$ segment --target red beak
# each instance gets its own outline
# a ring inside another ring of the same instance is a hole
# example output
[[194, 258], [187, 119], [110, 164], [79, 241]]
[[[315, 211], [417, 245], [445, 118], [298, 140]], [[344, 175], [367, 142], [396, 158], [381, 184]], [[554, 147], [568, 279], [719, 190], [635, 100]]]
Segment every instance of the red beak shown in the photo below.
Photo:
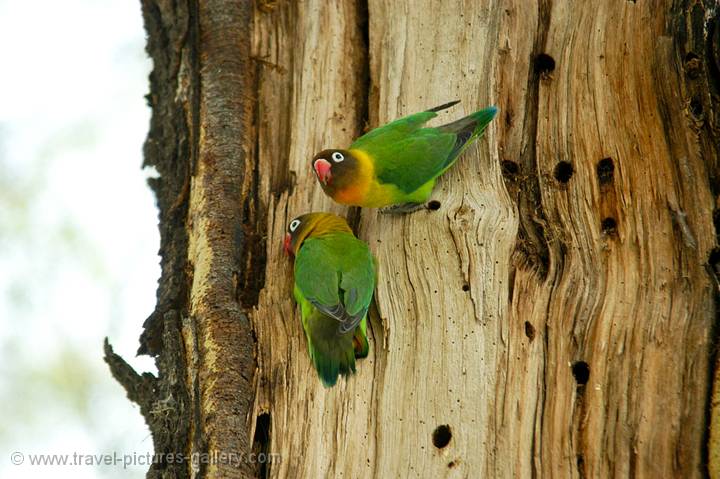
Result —
[[332, 178], [331, 168], [331, 164], [327, 160], [323, 159], [319, 159], [314, 162], [313, 166], [316, 173], [319, 179], [323, 184], [327, 185]]
[[290, 233], [286, 233], [283, 244], [285, 252], [289, 255], [291, 255], [291, 237]]

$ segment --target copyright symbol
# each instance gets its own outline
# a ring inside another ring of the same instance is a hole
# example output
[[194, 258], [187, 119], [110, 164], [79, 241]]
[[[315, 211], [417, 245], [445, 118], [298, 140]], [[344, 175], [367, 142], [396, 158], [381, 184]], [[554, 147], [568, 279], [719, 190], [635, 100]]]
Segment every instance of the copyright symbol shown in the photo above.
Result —
[[15, 452], [11, 454], [11, 460], [12, 464], [17, 465], [21, 465], [24, 461], [24, 454], [20, 452]]

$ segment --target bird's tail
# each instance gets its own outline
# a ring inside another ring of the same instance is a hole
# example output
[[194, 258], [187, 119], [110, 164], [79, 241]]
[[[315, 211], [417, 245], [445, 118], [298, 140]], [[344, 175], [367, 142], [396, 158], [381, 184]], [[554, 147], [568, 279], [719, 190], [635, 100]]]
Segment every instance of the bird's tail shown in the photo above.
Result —
[[453, 164], [458, 157], [475, 139], [479, 138], [496, 115], [498, 111], [497, 107], [491, 106], [448, 124], [437, 127], [442, 131], [456, 134], [457, 138], [453, 149], [449, 155], [443, 172]]
[[331, 387], [335, 385], [339, 375], [345, 376], [356, 372], [355, 359], [366, 357], [369, 349], [365, 329], [366, 320], [364, 319], [354, 332], [341, 335], [337, 334], [337, 322], [333, 319], [327, 318], [334, 322], [333, 335], [320, 333], [307, 338], [311, 359], [321, 381], [325, 387]]
[[443, 110], [447, 109], [461, 102], [459, 101], [461, 100], [456, 100], [454, 101], [448, 102], [444, 104], [431, 108], [425, 111], [432, 112], [439, 112]]
[[356, 372], [355, 363], [355, 353], [352, 347], [344, 349], [339, 349], [335, 351], [311, 345], [310, 350], [311, 359], [321, 381], [325, 387], [332, 387], [337, 383], [338, 376], [351, 374]]

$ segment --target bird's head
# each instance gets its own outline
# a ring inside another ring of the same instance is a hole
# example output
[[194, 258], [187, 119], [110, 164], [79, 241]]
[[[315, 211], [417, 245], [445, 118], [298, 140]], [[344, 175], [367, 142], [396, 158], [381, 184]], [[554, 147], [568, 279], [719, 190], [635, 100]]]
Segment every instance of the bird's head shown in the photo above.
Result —
[[323, 189], [329, 196], [333, 197], [335, 192], [342, 190], [351, 185], [359, 170], [359, 163], [357, 159], [350, 151], [346, 150], [326, 149], [315, 155], [312, 161], [312, 167], [315, 174]]
[[299, 250], [302, 244], [308, 237], [319, 236], [327, 233], [340, 232], [352, 232], [346, 220], [334, 214], [317, 212], [315, 213], [309, 213], [296, 217], [289, 224], [284, 239], [284, 250], [288, 255], [295, 256]]
[[[293, 219], [289, 224], [284, 239], [283, 245], [285, 252], [289, 255], [294, 256], [299, 248], [300, 244], [306, 235], [301, 234], [306, 228], [308, 215], [303, 215]], [[304, 221], [306, 224], [302, 225]]]

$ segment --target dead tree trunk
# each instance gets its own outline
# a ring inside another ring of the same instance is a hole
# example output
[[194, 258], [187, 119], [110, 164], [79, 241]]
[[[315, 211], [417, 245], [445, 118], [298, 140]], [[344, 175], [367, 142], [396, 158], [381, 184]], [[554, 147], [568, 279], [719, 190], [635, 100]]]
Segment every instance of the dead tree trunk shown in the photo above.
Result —
[[[142, 7], [148, 38], [147, 50], [154, 63], [148, 100], [154, 111], [145, 148], [145, 163], [155, 167], [161, 177], [151, 182], [159, 202], [162, 268], [156, 309], [146, 322], [139, 352], [157, 357], [159, 377], [138, 376], [106, 345], [106, 357], [115, 376], [125, 385], [131, 399], [138, 402], [152, 433], [157, 454], [183, 454], [186, 460], [179, 461], [161, 455], [147, 476], [153, 477], [245, 477], [254, 474], [254, 464], [236, 458], [250, 454], [248, 412], [253, 404], [254, 342], [248, 313], [261, 283], [264, 249], [260, 240], [264, 218], [257, 217], [257, 166], [246, 145], [252, 144], [252, 81], [250, 57], [252, 6], [247, 2], [212, 0], [197, 2], [143, 0]], [[232, 458], [217, 457], [217, 453], [234, 454]]]
[[[186, 464], [154, 465], [150, 476], [234, 477], [258, 474], [275, 477], [698, 477], [720, 466], [711, 390], [716, 337], [719, 251], [720, 27], [714, 1], [566, 1], [294, 0], [178, 2], [143, 0], [149, 51], [155, 63], [149, 99], [154, 111], [145, 157], [162, 175], [154, 183], [160, 208], [163, 266], [156, 311], [147, 321], [140, 351], [157, 357], [160, 375], [139, 377], [108, 347], [108, 362], [150, 424], [157, 452], [274, 453], [282, 459], [269, 465], [212, 463], [194, 470]], [[455, 99], [462, 99], [452, 118], [495, 103], [502, 111], [485, 136], [439, 183], [430, 209], [401, 218], [339, 207], [323, 196], [310, 172], [309, 159], [322, 148], [346, 145], [366, 128]], [[291, 290], [291, 264], [280, 247], [288, 219], [313, 209], [347, 214], [380, 261], [379, 283], [370, 324], [371, 354], [359, 364], [357, 376], [324, 390], [311, 367]]]

